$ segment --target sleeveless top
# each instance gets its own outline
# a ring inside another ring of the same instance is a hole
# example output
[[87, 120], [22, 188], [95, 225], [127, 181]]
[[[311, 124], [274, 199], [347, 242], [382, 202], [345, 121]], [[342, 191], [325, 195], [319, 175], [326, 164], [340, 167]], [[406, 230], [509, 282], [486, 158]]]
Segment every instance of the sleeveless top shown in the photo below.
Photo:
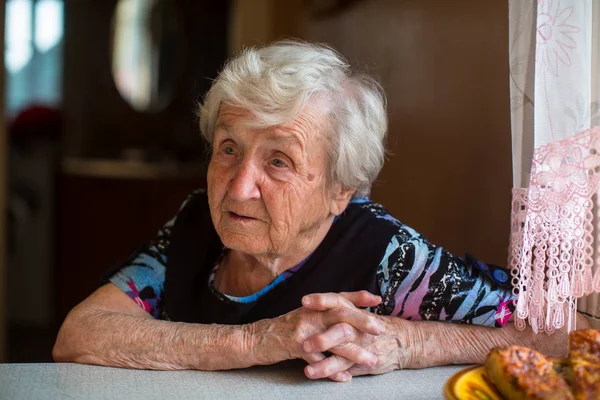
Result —
[[300, 269], [287, 279], [253, 302], [245, 303], [227, 301], [217, 295], [209, 284], [209, 277], [222, 252], [223, 246], [212, 224], [206, 194], [201, 194], [191, 199], [180, 212], [171, 232], [171, 237], [168, 252], [164, 291], [165, 310], [170, 320], [183, 322], [229, 324], [244, 324], [267, 318], [274, 318], [300, 307], [302, 296], [312, 293], [355, 291], [364, 290], [380, 295], [376, 276], [379, 263], [391, 238], [398, 231], [395, 227], [358, 204], [350, 203], [344, 213], [336, 219], [325, 238]]

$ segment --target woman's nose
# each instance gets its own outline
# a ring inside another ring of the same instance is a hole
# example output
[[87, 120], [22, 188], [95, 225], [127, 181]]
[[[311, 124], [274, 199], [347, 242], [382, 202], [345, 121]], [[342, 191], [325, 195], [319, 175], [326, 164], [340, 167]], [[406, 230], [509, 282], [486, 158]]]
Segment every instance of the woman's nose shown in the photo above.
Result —
[[260, 190], [258, 184], [258, 171], [256, 166], [249, 160], [244, 160], [238, 164], [235, 174], [230, 182], [229, 189], [229, 197], [233, 200], [240, 202], [254, 200], [260, 198]]

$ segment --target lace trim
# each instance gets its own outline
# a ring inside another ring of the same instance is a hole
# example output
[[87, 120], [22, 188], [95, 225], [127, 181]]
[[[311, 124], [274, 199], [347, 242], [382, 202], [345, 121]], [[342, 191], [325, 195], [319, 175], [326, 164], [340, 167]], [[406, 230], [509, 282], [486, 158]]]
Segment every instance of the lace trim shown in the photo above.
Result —
[[593, 196], [597, 192], [600, 173], [600, 126], [577, 134], [569, 139], [543, 146], [534, 151], [530, 187], [512, 189], [511, 237], [509, 261], [512, 271], [513, 292], [517, 298], [515, 324], [518, 329], [524, 329], [527, 321], [535, 332], [543, 331], [551, 333], [567, 324], [568, 330], [574, 329], [577, 298], [600, 291], [600, 269], [592, 276], [593, 261], [600, 262], [600, 236], [593, 226]]

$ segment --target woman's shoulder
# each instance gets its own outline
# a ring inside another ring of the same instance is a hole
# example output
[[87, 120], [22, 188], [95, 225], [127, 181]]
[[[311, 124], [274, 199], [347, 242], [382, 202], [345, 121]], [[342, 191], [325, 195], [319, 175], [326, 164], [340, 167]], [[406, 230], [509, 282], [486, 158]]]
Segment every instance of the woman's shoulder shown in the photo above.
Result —
[[207, 192], [205, 188], [197, 188], [190, 193], [181, 205], [180, 210], [184, 208], [189, 202], [193, 200], [196, 201], [207, 201]]
[[169, 222], [171, 229], [176, 223], [180, 223], [184, 220], [189, 220], [191, 216], [195, 215], [198, 213], [204, 213], [208, 208], [208, 199], [206, 189], [200, 188], [192, 191], [185, 199], [181, 204], [174, 218]]
[[360, 198], [358, 199], [353, 199], [350, 203], [349, 207], [355, 208], [372, 217], [373, 223], [377, 223], [391, 228], [394, 232], [394, 236], [400, 236], [405, 240], [417, 239], [424, 240], [423, 236], [418, 232], [395, 217], [381, 204], [374, 201], [368, 198]]
[[208, 204], [208, 199], [206, 189], [202, 188], [199, 188], [192, 191], [186, 198], [182, 203], [179, 209], [178, 214], [180, 214], [187, 209], [191, 208], [195, 208], [204, 204]]

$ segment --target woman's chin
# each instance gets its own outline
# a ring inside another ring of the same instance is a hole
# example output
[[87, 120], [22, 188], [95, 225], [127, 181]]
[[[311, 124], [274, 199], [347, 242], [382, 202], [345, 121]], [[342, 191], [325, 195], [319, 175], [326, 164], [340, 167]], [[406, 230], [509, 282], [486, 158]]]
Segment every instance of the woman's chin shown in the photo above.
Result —
[[226, 248], [246, 254], [264, 254], [266, 251], [266, 247], [260, 237], [260, 235], [254, 235], [237, 232], [224, 231], [219, 233], [221, 241]]

